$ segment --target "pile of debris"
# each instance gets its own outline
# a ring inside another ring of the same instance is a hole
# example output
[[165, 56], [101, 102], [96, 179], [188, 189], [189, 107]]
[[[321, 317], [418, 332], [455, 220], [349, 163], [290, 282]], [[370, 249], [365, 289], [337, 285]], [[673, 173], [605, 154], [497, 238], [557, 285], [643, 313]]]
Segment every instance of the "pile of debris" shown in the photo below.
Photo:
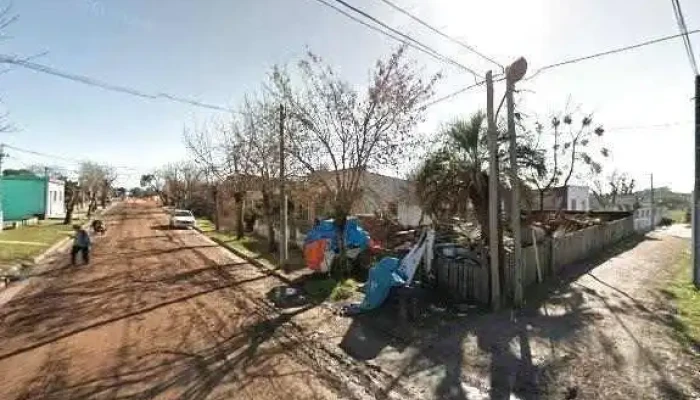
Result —
[[544, 231], [547, 236], [552, 236], [556, 234], [561, 234], [581, 230], [593, 226], [600, 225], [605, 222], [600, 217], [596, 217], [586, 214], [566, 214], [563, 212], [550, 212], [552, 213], [532, 214], [527, 217], [524, 226], [530, 226], [540, 228]]

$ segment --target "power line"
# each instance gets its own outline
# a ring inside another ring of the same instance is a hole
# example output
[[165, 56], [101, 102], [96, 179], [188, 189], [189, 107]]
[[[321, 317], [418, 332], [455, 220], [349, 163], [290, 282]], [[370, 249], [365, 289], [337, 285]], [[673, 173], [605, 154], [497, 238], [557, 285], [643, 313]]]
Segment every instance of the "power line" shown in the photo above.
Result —
[[434, 49], [406, 34], [390, 26], [368, 13], [349, 4], [343, 0], [334, 0], [354, 12], [368, 19], [392, 33], [391, 35], [387, 32], [371, 25], [355, 17], [339, 8], [334, 6], [326, 0], [314, 0], [322, 4], [331, 8], [345, 16], [363, 25], [394, 39], [426, 54], [442, 62], [454, 65], [470, 73], [476, 77], [481, 78], [481, 75], [477, 73], [472, 69], [440, 53]]
[[[544, 66], [538, 69], [530, 76], [523, 80], [530, 80], [534, 78], [542, 72], [551, 69], [609, 55], [628, 51], [685, 36], [685, 34], [675, 34], [654, 39], [632, 45], [626, 46], [584, 56], [570, 59], [547, 65]], [[465, 87], [440, 98], [427, 104], [426, 107], [442, 102], [457, 96], [469, 90], [482, 85], [486, 81], [481, 81], [476, 84]], [[700, 29], [695, 29], [697, 30], [688, 31], [686, 35], [691, 35], [700, 33]], [[503, 78], [495, 81], [503, 80]]]
[[680, 31], [683, 36], [684, 45], [693, 71], [696, 76], [699, 75], [698, 68], [692, 46], [688, 35], [688, 31], [683, 14], [679, 0], [671, 0], [675, 15]]
[[[473, 84], [451, 93], [425, 104], [423, 107], [427, 108], [444, 101], [448, 100], [457, 96], [465, 92], [483, 85], [487, 82], [484, 79]], [[493, 81], [498, 82], [505, 80], [505, 77], [500, 78]]]
[[503, 70], [505, 67], [501, 64], [493, 59], [485, 55], [466, 43], [446, 34], [410, 12], [403, 8], [388, 0], [380, 0], [399, 12], [409, 17], [435, 33], [468, 50], [486, 60], [498, 66]]
[[607, 51], [596, 53], [589, 55], [566, 60], [543, 66], [536, 70], [534, 74], [524, 79], [532, 79], [539, 74], [544, 71], [566, 65], [580, 62], [613, 54], [624, 52], [670, 40], [686, 35], [700, 33], [700, 28], [683, 34], [670, 35], [658, 38], [631, 45], [613, 49]]
[[[48, 158], [65, 161], [78, 164], [84, 163], [89, 160], [65, 157], [41, 152], [22, 148], [6, 144], [4, 146], [9, 149], [24, 153], [38, 156]], [[112, 165], [111, 167], [115, 168], [128, 170], [137, 171], [135, 168], [127, 166]]]
[[672, 122], [660, 124], [645, 125], [629, 126], [622, 126], [609, 128], [605, 128], [606, 132], [616, 131], [633, 130], [654, 129], [659, 128], [666, 128], [685, 125], [693, 124], [693, 121], [675, 121], [677, 122]]
[[214, 110], [230, 112], [235, 111], [228, 108], [201, 102], [161, 92], [153, 94], [147, 93], [139, 90], [124, 86], [111, 84], [106, 82], [97, 80], [83, 75], [74, 74], [66, 72], [44, 65], [32, 62], [26, 59], [21, 59], [6, 55], [0, 55], [0, 63], [15, 65], [39, 72], [59, 77], [76, 82], [82, 83], [86, 85], [97, 87], [107, 90], [153, 100], [163, 99], [171, 101]]

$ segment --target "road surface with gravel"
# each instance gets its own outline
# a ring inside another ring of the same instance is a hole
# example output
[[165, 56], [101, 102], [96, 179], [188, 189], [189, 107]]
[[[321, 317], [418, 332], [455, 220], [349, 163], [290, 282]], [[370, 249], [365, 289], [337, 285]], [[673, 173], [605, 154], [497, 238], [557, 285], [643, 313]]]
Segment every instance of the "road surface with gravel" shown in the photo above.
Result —
[[[72, 268], [64, 255], [51, 261], [15, 297], [0, 308], [0, 399], [371, 399], [376, 398], [415, 399], [696, 399], [700, 390], [700, 360], [696, 351], [682, 347], [674, 337], [676, 318], [671, 301], [663, 292], [665, 281], [672, 276], [675, 262], [688, 247], [686, 231], [676, 229], [651, 235], [644, 240], [625, 242], [593, 262], [568, 267], [562, 282], [522, 311], [447, 317], [428, 328], [395, 327], [392, 335], [377, 327], [380, 317], [350, 318], [334, 315], [328, 307], [310, 306], [282, 311], [272, 306], [266, 296], [273, 288], [285, 284], [284, 278], [246, 263], [193, 231], [168, 231], [164, 212], [152, 204], [118, 204], [107, 217], [108, 234], [96, 240], [92, 265]], [[400, 334], [411, 330], [420, 333], [407, 340]]]
[[2, 324], [0, 328], [0, 399], [255, 399], [309, 399], [372, 398], [366, 376], [347, 360], [323, 349], [314, 339], [296, 329], [287, 314], [281, 314], [265, 300], [265, 292], [280, 283], [278, 279], [237, 258], [194, 231], [172, 231], [167, 229], [165, 215], [156, 205], [140, 204], [119, 204], [106, 218], [108, 225], [107, 235], [96, 239], [92, 263], [87, 266], [69, 267], [66, 255], [62, 255], [33, 277], [27, 287], [0, 309]]

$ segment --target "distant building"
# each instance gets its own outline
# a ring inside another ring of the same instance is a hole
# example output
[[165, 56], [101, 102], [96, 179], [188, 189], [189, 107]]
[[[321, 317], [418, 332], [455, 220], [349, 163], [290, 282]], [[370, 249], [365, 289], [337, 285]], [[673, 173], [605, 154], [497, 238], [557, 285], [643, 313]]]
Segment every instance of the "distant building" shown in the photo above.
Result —
[[[416, 192], [415, 182], [407, 180], [364, 171], [359, 178], [359, 186], [362, 191], [361, 197], [354, 203], [351, 213], [355, 215], [381, 213], [397, 219], [400, 224], [408, 226], [415, 226], [421, 221], [422, 212]], [[319, 198], [313, 201], [308, 205], [310, 212], [308, 218], [312, 219], [321, 214], [323, 209], [328, 209], [328, 204]], [[322, 172], [316, 174], [316, 179], [323, 179], [330, 188], [335, 186], [335, 172]], [[423, 223], [428, 222], [428, 217], [423, 215]]]
[[2, 198], [3, 221], [19, 221], [33, 217], [48, 218], [61, 218], [65, 216], [64, 182], [59, 180], [31, 175], [3, 176], [0, 185], [0, 194]]
[[[549, 189], [544, 193], [542, 205], [542, 209], [547, 210], [582, 211], [589, 211], [591, 208], [590, 199], [590, 190], [588, 186], [578, 186], [568, 185]], [[532, 209], [536, 210], [540, 208], [540, 192], [536, 190], [531, 191], [531, 205]]]

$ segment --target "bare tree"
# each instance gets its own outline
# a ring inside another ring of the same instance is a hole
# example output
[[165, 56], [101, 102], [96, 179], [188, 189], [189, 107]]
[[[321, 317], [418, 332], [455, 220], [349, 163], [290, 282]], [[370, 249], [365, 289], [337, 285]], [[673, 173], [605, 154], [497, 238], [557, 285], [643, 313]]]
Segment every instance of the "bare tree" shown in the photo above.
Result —
[[544, 206], [544, 196], [551, 189], [562, 186], [567, 186], [577, 171], [581, 172], [580, 167], [588, 167], [586, 171], [590, 170], [597, 174], [602, 170], [601, 164], [595, 159], [599, 156], [594, 153], [597, 148], [601, 158], [608, 157], [609, 153], [608, 148], [593, 146], [592, 140], [603, 136], [604, 130], [602, 126], [594, 126], [592, 115], [585, 115], [576, 121], [569, 113], [562, 117], [556, 116], [551, 119], [548, 132], [543, 124], [538, 121], [535, 125], [535, 130], [537, 134], [536, 148], [542, 150], [545, 155], [545, 169], [536, 174], [532, 174], [529, 180], [537, 189], [539, 196], [538, 202], [540, 211]]
[[[337, 225], [342, 229], [355, 201], [361, 196], [361, 177], [369, 169], [396, 166], [419, 143], [413, 129], [424, 118], [425, 104], [433, 94], [433, 87], [440, 75], [431, 76], [427, 81], [420, 78], [414, 63], [405, 60], [405, 47], [401, 47], [387, 59], [377, 61], [365, 91], [361, 92], [342, 79], [317, 56], [311, 53], [299, 63], [298, 68], [302, 81], [301, 87], [295, 87], [287, 71], [276, 67], [271, 76], [271, 92], [289, 109], [289, 137], [286, 150], [309, 173], [318, 177], [318, 181], [332, 194], [332, 206]], [[328, 168], [329, 172], [323, 172], [324, 167]]]
[[608, 208], [616, 206], [618, 199], [622, 196], [628, 196], [634, 194], [636, 183], [635, 179], [631, 178], [625, 173], [620, 173], [619, 171], [615, 170], [603, 180], [599, 179], [594, 179], [592, 191], [595, 197], [602, 208]]
[[80, 165], [78, 182], [88, 200], [88, 210], [87, 214], [88, 218], [97, 210], [97, 206], [98, 196], [104, 193], [107, 182], [113, 182], [113, 171], [108, 167], [92, 162], [84, 162]]

